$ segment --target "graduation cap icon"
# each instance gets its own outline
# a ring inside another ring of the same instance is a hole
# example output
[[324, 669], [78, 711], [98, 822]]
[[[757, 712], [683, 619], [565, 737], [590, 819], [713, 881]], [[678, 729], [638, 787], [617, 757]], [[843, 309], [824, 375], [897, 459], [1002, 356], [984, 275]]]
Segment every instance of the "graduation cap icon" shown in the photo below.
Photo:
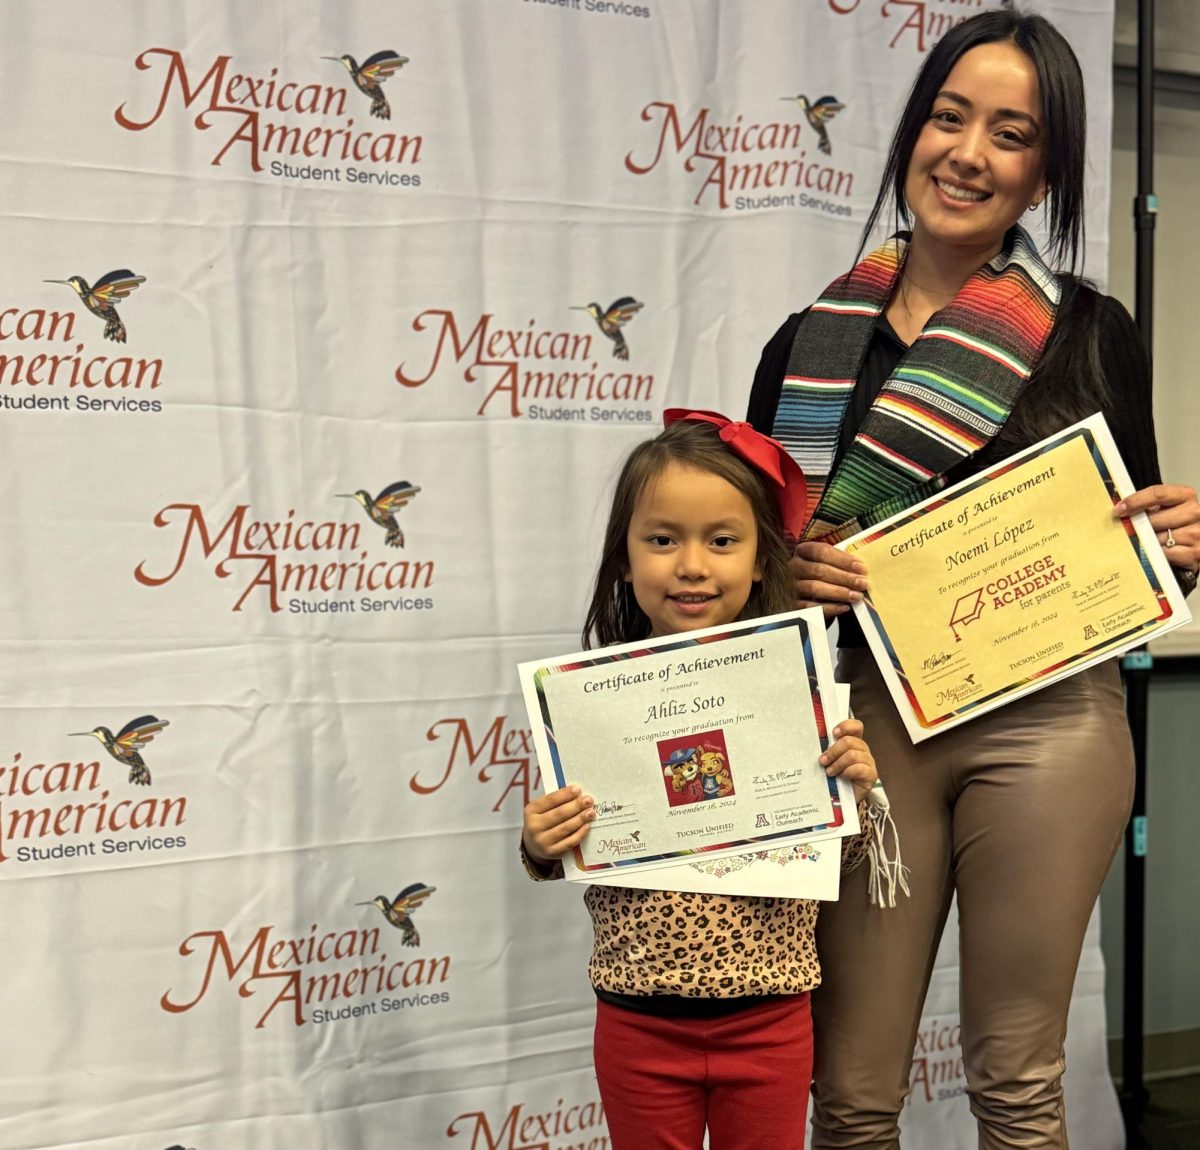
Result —
[[957, 642], [962, 640], [956, 628], [958, 625], [964, 626], [975, 621], [982, 615], [985, 605], [983, 600], [984, 592], [981, 588], [961, 596], [956, 602], [949, 622]]

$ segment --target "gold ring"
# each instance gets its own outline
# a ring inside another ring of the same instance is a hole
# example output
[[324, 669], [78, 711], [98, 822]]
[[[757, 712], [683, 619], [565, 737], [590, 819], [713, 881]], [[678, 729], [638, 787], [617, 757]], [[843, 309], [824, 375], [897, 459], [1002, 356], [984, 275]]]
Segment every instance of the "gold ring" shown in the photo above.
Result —
[[1169, 526], [1166, 531], [1166, 538], [1164, 544], [1165, 548], [1169, 549], [1176, 545], [1176, 541]]

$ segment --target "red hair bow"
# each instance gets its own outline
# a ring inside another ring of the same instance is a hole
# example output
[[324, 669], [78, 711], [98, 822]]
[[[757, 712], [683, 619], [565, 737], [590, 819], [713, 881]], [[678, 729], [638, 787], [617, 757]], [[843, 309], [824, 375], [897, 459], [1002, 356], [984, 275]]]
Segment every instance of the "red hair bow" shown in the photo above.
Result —
[[663, 411], [664, 427], [682, 420], [710, 423], [718, 428], [720, 437], [734, 453], [765, 476], [774, 487], [785, 532], [793, 540], [799, 539], [807, 523], [808, 494], [802, 469], [779, 442], [759, 432], [746, 422], [730, 420], [718, 413], [680, 408], [671, 408]]

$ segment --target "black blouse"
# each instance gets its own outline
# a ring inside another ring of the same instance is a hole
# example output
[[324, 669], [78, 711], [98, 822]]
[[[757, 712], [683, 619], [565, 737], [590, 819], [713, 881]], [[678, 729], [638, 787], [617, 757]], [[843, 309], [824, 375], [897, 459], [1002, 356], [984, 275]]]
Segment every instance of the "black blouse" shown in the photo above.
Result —
[[[1150, 364], [1140, 334], [1124, 307], [1116, 300], [1074, 283], [1067, 285], [1058, 313], [1060, 321], [1069, 312], [1070, 292], [1090, 292], [1094, 294], [1099, 353], [1111, 395], [1111, 406], [1104, 413], [1136, 491], [1161, 482], [1152, 415]], [[841, 426], [834, 468], [840, 462], [875, 399], [908, 349], [881, 313]], [[771, 434], [792, 344], [803, 313], [794, 313], [785, 322], [765, 346], [754, 379], [746, 418], [759, 432]], [[1037, 441], [1021, 442], [1003, 432], [946, 474], [948, 485], [959, 482]], [[839, 647], [862, 646], [866, 643], [854, 614], [845, 614], [839, 619]], [[1022, 404], [1037, 403], [1037, 391], [1031, 388], [1018, 399], [1012, 414], [1022, 411]], [[1057, 322], [1047, 343], [1047, 354], [1061, 327]], [[1053, 434], [1049, 426], [1041, 436]]]

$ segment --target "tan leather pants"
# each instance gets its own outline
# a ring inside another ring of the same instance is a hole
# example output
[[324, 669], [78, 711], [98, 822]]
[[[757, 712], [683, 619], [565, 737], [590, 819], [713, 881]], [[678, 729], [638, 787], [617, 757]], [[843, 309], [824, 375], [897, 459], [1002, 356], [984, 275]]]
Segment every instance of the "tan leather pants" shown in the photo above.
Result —
[[848, 650], [839, 659], [838, 678], [852, 685], [851, 706], [862, 721], [892, 806], [913, 895], [891, 911], [868, 905], [865, 867], [845, 878], [840, 902], [823, 905], [816, 930], [824, 982], [812, 998], [815, 1035], [813, 1150], [899, 1148], [898, 1117], [905, 1098], [922, 1005], [953, 892], [958, 894], [962, 1047], [970, 1106], [978, 1122], [980, 1150], [1067, 1148], [1061, 1081], [1067, 1013], [1085, 929], [1128, 816], [1132, 794], [1132, 751], [1116, 663], [1111, 660], [914, 747], [906, 734], [868, 651]]

